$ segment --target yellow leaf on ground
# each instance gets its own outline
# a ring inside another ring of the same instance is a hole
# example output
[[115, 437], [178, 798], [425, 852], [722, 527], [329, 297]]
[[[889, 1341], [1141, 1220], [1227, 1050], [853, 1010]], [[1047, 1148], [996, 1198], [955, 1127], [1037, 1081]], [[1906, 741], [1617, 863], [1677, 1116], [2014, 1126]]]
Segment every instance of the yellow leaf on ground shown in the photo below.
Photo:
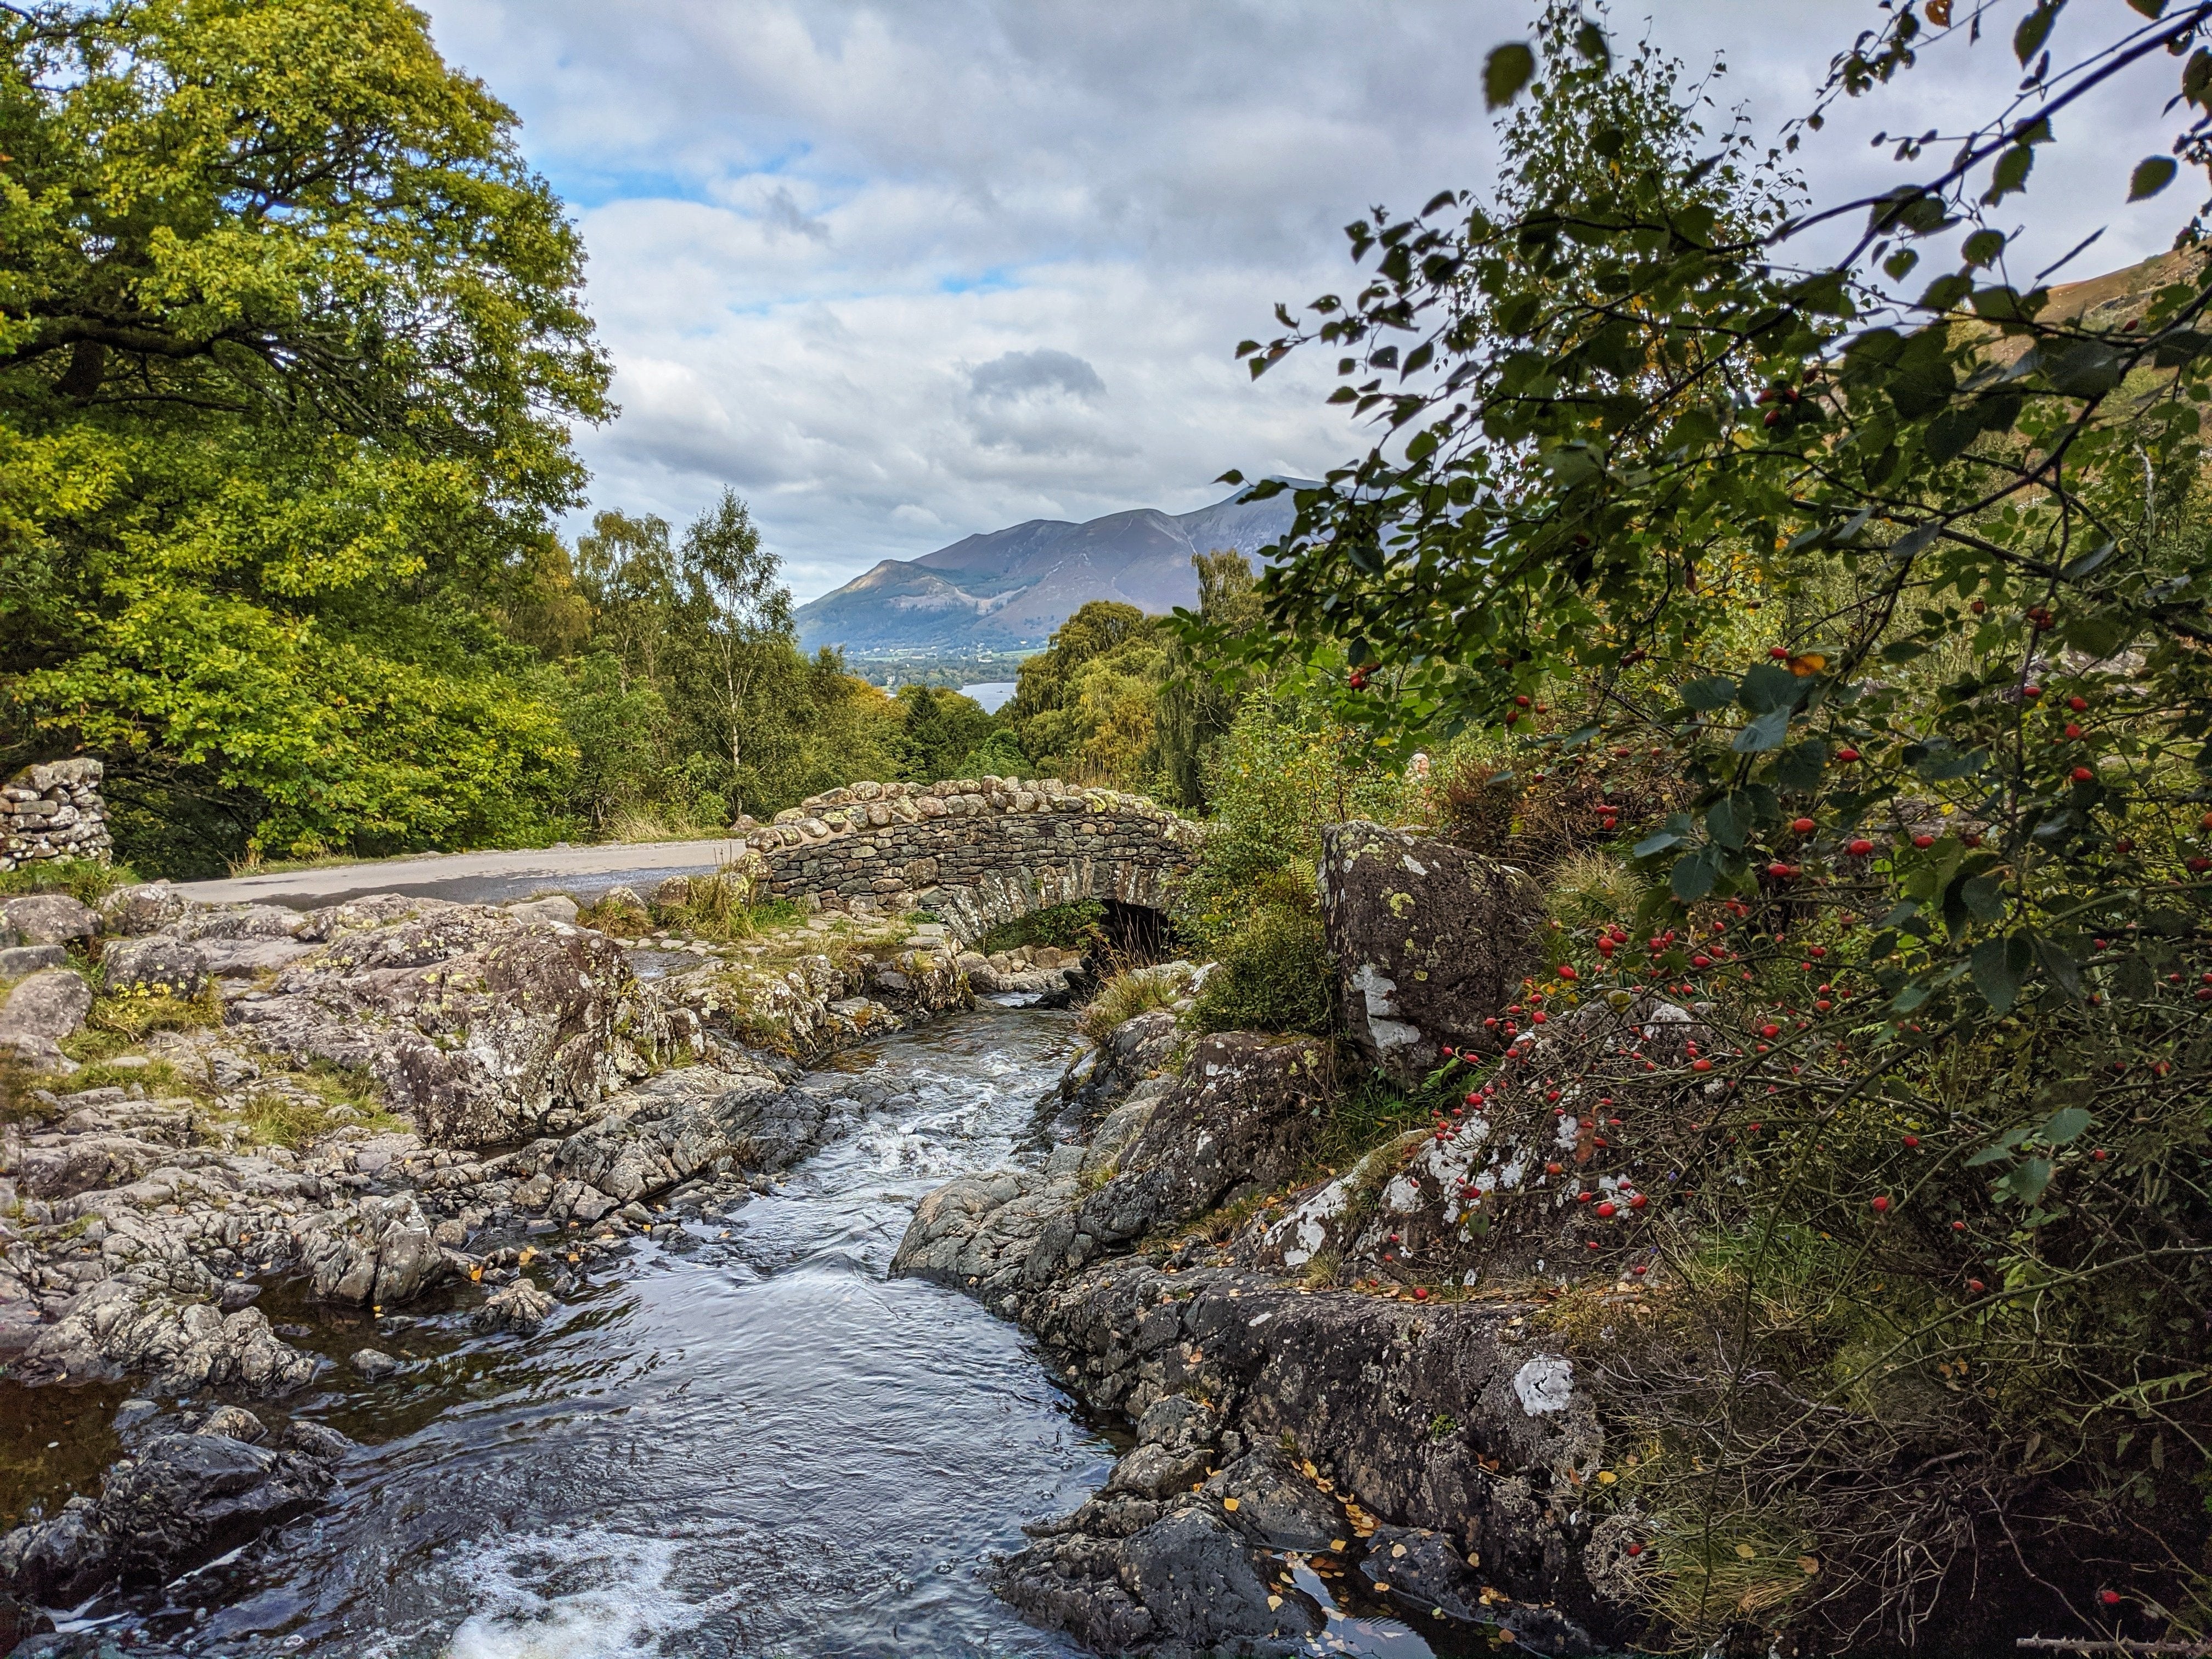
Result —
[[1735, 1553], [1739, 1558], [1747, 1560], [1753, 1559], [1756, 1553], [1753, 1547], [1747, 1543], [1739, 1543], [1735, 1547]]
[[1223, 1506], [1225, 1510], [1232, 1512], [1236, 1511], [1239, 1506], [1239, 1500], [1234, 1497], [1230, 1497], [1224, 1499]]
[[1817, 1558], [1810, 1555], [1803, 1555], [1799, 1558], [1798, 1564], [1803, 1572], [1808, 1577], [1817, 1575], [1820, 1569], [1820, 1565]]

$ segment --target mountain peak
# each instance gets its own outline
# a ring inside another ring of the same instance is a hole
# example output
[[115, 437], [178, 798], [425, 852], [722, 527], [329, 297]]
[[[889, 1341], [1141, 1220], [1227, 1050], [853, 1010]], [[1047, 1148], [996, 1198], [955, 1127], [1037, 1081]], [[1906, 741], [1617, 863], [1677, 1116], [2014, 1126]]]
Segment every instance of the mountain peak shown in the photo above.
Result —
[[802, 647], [836, 646], [857, 653], [889, 651], [965, 654], [1042, 648], [1055, 628], [1082, 605], [1095, 599], [1118, 600], [1154, 613], [1195, 603], [1198, 586], [1190, 559], [1197, 554], [1231, 547], [1250, 556], [1287, 531], [1296, 511], [1289, 495], [1244, 504], [1240, 493], [1180, 516], [1146, 507], [1112, 514], [1083, 523], [1040, 519], [965, 538], [910, 561], [884, 560], [853, 581], [797, 609]]

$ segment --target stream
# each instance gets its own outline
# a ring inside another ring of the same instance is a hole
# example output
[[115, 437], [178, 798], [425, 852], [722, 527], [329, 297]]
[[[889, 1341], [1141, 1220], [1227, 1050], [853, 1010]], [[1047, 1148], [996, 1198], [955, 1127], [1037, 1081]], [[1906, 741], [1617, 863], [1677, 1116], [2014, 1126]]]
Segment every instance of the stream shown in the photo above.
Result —
[[[954, 1291], [884, 1275], [915, 1203], [952, 1176], [1040, 1158], [1036, 1110], [1076, 1042], [1072, 1014], [991, 1010], [958, 1016], [842, 1058], [836, 1067], [879, 1102], [770, 1192], [688, 1217], [567, 1291], [554, 1320], [527, 1340], [477, 1334], [459, 1297], [376, 1322], [313, 1306], [278, 1285], [262, 1299], [272, 1319], [313, 1322], [297, 1340], [337, 1358], [372, 1341], [410, 1362], [400, 1377], [368, 1385], [341, 1362], [294, 1408], [364, 1441], [325, 1509], [105, 1619], [87, 1608], [73, 1627], [97, 1628], [125, 1653], [344, 1656], [344, 1659], [614, 1659], [614, 1656], [1063, 1656], [1077, 1652], [1063, 1638], [1027, 1626], [990, 1591], [988, 1557], [1023, 1546], [1022, 1521], [1065, 1513], [1104, 1481], [1117, 1449], [1050, 1380], [1024, 1334]], [[117, 1443], [106, 1425], [124, 1389], [8, 1390], [0, 1439], [33, 1449], [64, 1436], [47, 1502], [93, 1486]], [[1419, 1656], [1431, 1649], [1389, 1618], [1351, 1618], [1335, 1625], [1320, 1650]]]

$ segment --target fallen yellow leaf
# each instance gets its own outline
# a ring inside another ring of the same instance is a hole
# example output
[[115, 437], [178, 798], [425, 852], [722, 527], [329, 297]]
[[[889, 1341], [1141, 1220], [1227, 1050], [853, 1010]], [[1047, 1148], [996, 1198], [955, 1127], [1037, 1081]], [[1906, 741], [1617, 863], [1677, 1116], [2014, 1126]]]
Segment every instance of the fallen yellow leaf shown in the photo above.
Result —
[[1403, 1558], [1407, 1553], [1407, 1547], [1402, 1542], [1393, 1546], [1390, 1553], [1393, 1559]]
[[1267, 1599], [1270, 1610], [1278, 1609], [1283, 1605], [1284, 1598], [1279, 1595], [1271, 1594]]
[[1618, 1478], [1616, 1474], [1610, 1470], [1600, 1470], [1595, 1477], [1601, 1485], [1613, 1485]]
[[1820, 1569], [1820, 1565], [1817, 1558], [1810, 1555], [1805, 1555], [1799, 1558], [1798, 1562], [1802, 1571], [1808, 1577], [1817, 1575]]
[[1225, 1510], [1232, 1512], [1236, 1511], [1239, 1506], [1239, 1500], [1234, 1497], [1230, 1497], [1224, 1499], [1223, 1506]]
[[1735, 1548], [1736, 1555], [1741, 1559], [1747, 1560], [1753, 1559], [1756, 1553], [1753, 1547], [1747, 1543], [1739, 1543]]

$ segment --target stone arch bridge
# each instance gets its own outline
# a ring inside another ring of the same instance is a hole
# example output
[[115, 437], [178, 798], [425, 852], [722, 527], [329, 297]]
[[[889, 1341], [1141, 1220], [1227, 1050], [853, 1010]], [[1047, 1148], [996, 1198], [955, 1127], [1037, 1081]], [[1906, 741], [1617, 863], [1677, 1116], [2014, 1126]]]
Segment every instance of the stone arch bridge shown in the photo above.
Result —
[[1073, 787], [1053, 779], [1026, 781], [986, 776], [929, 784], [862, 782], [815, 796], [764, 825], [746, 827], [748, 872], [765, 896], [791, 900], [807, 908], [866, 913], [921, 908], [934, 912], [963, 943], [1037, 908], [1091, 899], [1157, 911], [1165, 907], [1170, 882], [1192, 866], [1202, 828], [1136, 795], [1104, 789]]

